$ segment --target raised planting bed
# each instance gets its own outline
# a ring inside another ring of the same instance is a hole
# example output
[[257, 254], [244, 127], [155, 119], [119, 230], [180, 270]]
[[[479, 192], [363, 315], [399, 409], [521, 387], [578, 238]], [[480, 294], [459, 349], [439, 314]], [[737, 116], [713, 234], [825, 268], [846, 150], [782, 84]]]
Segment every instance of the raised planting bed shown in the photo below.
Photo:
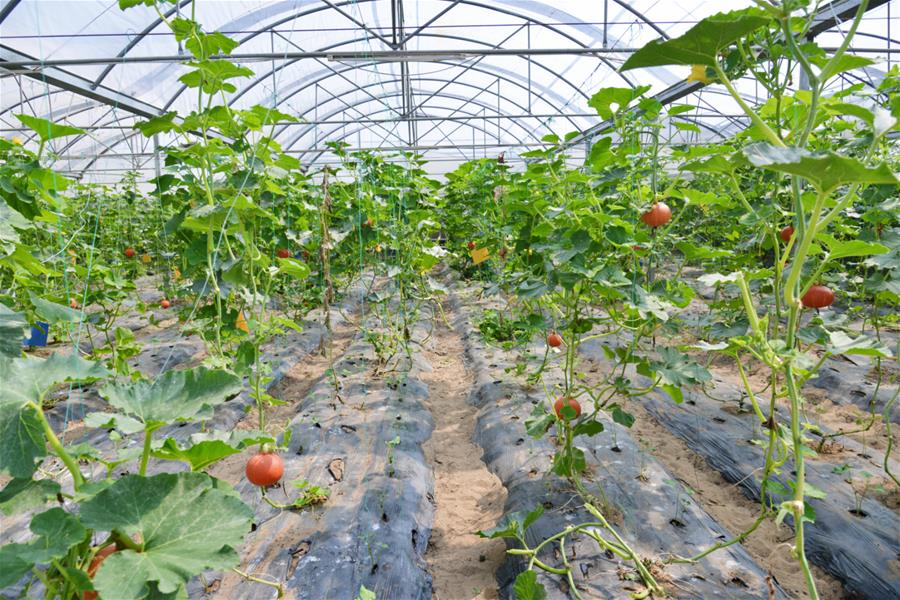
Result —
[[[110, 441], [108, 430], [76, 427], [71, 423], [77, 413], [81, 416], [92, 411], [104, 412], [107, 403], [98, 395], [95, 385], [69, 390], [72, 405], [62, 401], [46, 411], [50, 423], [67, 444], [89, 444], [101, 454], [110, 454], [115, 448], [124, 449], [139, 447], [143, 442], [143, 434], [131, 435], [116, 443]], [[270, 361], [272, 366], [272, 379], [267, 388], [272, 390], [290, 369], [318, 349], [326, 332], [321, 323], [321, 311], [315, 311], [303, 323], [303, 331], [289, 333], [277, 344], [264, 350], [264, 360]], [[247, 410], [254, 402], [246, 390], [218, 407], [206, 427], [230, 432], [247, 415]], [[24, 540], [30, 536], [28, 524], [32, 514], [26, 512], [3, 518], [3, 526], [0, 530], [0, 541], [4, 543]], [[332, 309], [332, 322], [338, 327], [345, 319], [344, 313], [356, 312], [362, 299], [363, 286], [357, 282], [351, 288], [340, 305]], [[142, 351], [143, 360], [152, 361], [163, 368], [160, 372], [178, 367], [188, 360], [173, 360], [176, 354], [152, 346]], [[200, 423], [164, 426], [155, 433], [156, 440], [168, 437], [183, 440], [202, 429]], [[158, 464], [165, 464], [168, 471], [186, 469], [184, 463], [152, 463], [147, 474], [159, 472]], [[58, 480], [65, 490], [72, 489], [68, 472], [64, 471]], [[178, 340], [177, 327], [153, 333]], [[134, 462], [118, 466], [119, 471], [133, 470]], [[85, 473], [86, 476], [102, 476], [102, 469], [98, 465], [96, 473]], [[74, 426], [63, 434], [64, 428], [69, 424]]]
[[[328, 491], [330, 497], [322, 504], [299, 510], [276, 509], [264, 500], [259, 489], [244, 481], [236, 487], [245, 501], [252, 506], [258, 519], [242, 550], [242, 569], [258, 577], [284, 582], [289, 597], [297, 599], [355, 598], [363, 585], [376, 594], [377, 599], [431, 599], [431, 580], [424, 558], [433, 519], [433, 477], [421, 448], [433, 429], [431, 415], [423, 404], [429, 393], [419, 374], [430, 367], [415, 355], [411, 361], [404, 356], [387, 372], [374, 374], [378, 363], [371, 344], [358, 337], [334, 366], [341, 385], [336, 391], [332, 378], [324, 376], [302, 400], [289, 427], [291, 434], [289, 451], [285, 453], [285, 483], [298, 478]], [[277, 597], [274, 589], [229, 574], [216, 584], [213, 598], [269, 599]], [[278, 504], [290, 503], [303, 494], [289, 484], [283, 489], [269, 489], [266, 497]], [[412, 333], [413, 339], [423, 339], [425, 332], [418, 326]], [[206, 581], [214, 581], [222, 574], [210, 574]]]
[[[806, 480], [827, 495], [823, 498], [809, 500], [815, 511], [815, 522], [806, 526], [806, 549], [809, 560], [840, 580], [850, 592], [860, 597], [876, 599], [900, 597], [900, 575], [895, 562], [900, 554], [900, 517], [881, 503], [871, 498], [858, 499], [840, 474], [834, 473], [835, 463], [810, 457], [806, 462]], [[664, 391], [656, 390], [641, 398], [640, 403], [661, 425], [682, 439], [697, 454], [703, 458], [728, 481], [737, 484], [749, 498], [758, 499], [760, 492], [759, 470], [763, 464], [763, 447], [753, 442], [762, 439], [756, 415], [732, 410], [723, 410], [723, 404], [693, 392], [684, 403], [677, 405]], [[589, 342], [580, 346], [581, 354], [600, 366], [606, 361], [598, 342]], [[792, 472], [790, 459], [773, 479], [788, 489], [786, 476]], [[729, 388], [725, 385], [712, 391], [717, 398], [729, 394]], [[770, 493], [771, 502], [779, 503], [790, 498]], [[633, 373], [628, 373], [639, 385], [646, 380]], [[858, 457], [848, 457], [849, 461], [859, 464]], [[738, 392], [732, 388], [730, 392], [736, 401]]]
[[[576, 438], [576, 445], [585, 451], [590, 479], [586, 484], [589, 490], [603, 489], [613, 510], [607, 517], [624, 541], [643, 559], [672, 598], [785, 598], [784, 594], [739, 544], [725, 548], [695, 563], [663, 564], [663, 560], [673, 555], [692, 556], [730, 536], [700, 507], [661, 465], [641, 450], [625, 429], [606, 420], [604, 432], [590, 438], [583, 436]], [[543, 389], [529, 389], [504, 370], [516, 364], [514, 354], [487, 346], [473, 326], [473, 299], [470, 293], [463, 301], [459, 287], [452, 299], [458, 314], [455, 325], [465, 342], [467, 355], [477, 379], [469, 401], [479, 410], [476, 442], [485, 450], [484, 461], [508, 489], [507, 516], [543, 506], [543, 515], [527, 530], [526, 541], [532, 546], [572, 525], [597, 520], [582, 507], [583, 501], [565, 480], [549, 473], [554, 446], [547, 436], [537, 441], [526, 434], [524, 423], [537, 403], [548, 402]], [[572, 568], [574, 585], [584, 597], [620, 599], [645, 590], [629, 562], [599, 549], [595, 541], [580, 534], [566, 543], [566, 559]], [[516, 577], [527, 567], [521, 557], [510, 555], [497, 576], [502, 598], [513, 598]], [[550, 598], [572, 598], [567, 579], [537, 569], [537, 580], [545, 587]], [[556, 545], [546, 547], [539, 559], [557, 569], [565, 565]], [[532, 347], [532, 357], [542, 356], [544, 350]]]

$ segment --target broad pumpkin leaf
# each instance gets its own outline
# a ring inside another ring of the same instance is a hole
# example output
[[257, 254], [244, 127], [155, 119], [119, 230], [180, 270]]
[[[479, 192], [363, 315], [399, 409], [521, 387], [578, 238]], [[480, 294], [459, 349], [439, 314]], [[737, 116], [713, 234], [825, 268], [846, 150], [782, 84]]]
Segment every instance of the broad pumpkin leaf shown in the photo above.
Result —
[[84, 382], [98, 380], [108, 375], [109, 371], [99, 364], [84, 360], [76, 354], [65, 356], [53, 353], [47, 360], [32, 357], [11, 359], [0, 356], [0, 438], [0, 472], [7, 473], [13, 477], [28, 478], [34, 473], [36, 461], [46, 456], [46, 443], [43, 429], [34, 405], [40, 406], [46, 393], [59, 383], [80, 381]]
[[22, 340], [28, 334], [29, 326], [23, 314], [14, 311], [0, 303], [0, 357], [7, 357], [12, 358], [20, 356], [22, 352]]
[[734, 205], [734, 201], [729, 197], [717, 195], [710, 192], [705, 192], [690, 188], [678, 189], [677, 194], [688, 203], [700, 206], [716, 205], [728, 208]]
[[258, 105], [254, 105], [251, 109], [243, 111], [239, 113], [241, 119], [246, 126], [254, 130], [259, 130], [263, 127], [277, 123], [292, 122], [297, 122], [298, 118], [280, 111], [275, 108]]
[[874, 123], [874, 113], [869, 109], [857, 104], [838, 102], [831, 102], [824, 106], [825, 110], [834, 114], [847, 115], [855, 117], [863, 121], [870, 126]]
[[177, 111], [171, 111], [149, 119], [145, 121], [136, 123], [133, 128], [139, 130], [144, 136], [149, 138], [158, 133], [166, 133], [174, 130], [179, 132], [181, 127], [174, 121], [177, 115]]
[[153, 449], [151, 453], [155, 458], [178, 461], [187, 463], [193, 471], [200, 471], [226, 457], [240, 452], [246, 447], [263, 443], [274, 443], [275, 439], [264, 433], [246, 431], [248, 432], [238, 432], [210, 434], [194, 434], [187, 445], [181, 447], [176, 439], [167, 438], [162, 445]]
[[514, 595], [517, 600], [546, 600], [547, 596], [546, 590], [542, 584], [538, 582], [536, 572], [532, 570], [526, 570], [519, 574], [516, 578], [514, 585]]
[[625, 71], [637, 68], [670, 65], [699, 65], [712, 66], [716, 64], [720, 51], [726, 48], [736, 41], [768, 24], [771, 20], [761, 10], [750, 8], [747, 9], [713, 15], [702, 20], [681, 36], [666, 41], [656, 40], [652, 41], [630, 56], [619, 71]]
[[310, 274], [309, 266], [305, 263], [296, 259], [290, 258], [277, 258], [279, 272], [290, 276], [298, 281], [306, 279]]
[[89, 427], [105, 429], [115, 429], [126, 435], [134, 434], [144, 430], [144, 424], [140, 421], [131, 417], [115, 413], [92, 412], [85, 415], [83, 421], [84, 425]]
[[833, 152], [821, 153], [814, 153], [795, 147], [777, 147], [764, 142], [759, 142], [744, 148], [744, 154], [751, 163], [757, 167], [804, 177], [815, 187], [822, 192], [829, 192], [843, 184], [855, 183], [868, 184], [897, 184], [898, 180], [889, 167], [883, 163], [875, 167], [868, 167], [856, 159], [839, 155]]
[[219, 32], [214, 32], [208, 33], [198, 32], [192, 36], [185, 42], [185, 46], [197, 59], [205, 59], [217, 55], [229, 55], [239, 45], [238, 41], [234, 40]]
[[77, 518], [58, 506], [33, 517], [30, 524], [30, 529], [38, 537], [30, 542], [8, 544], [0, 547], [0, 588], [12, 585], [35, 565], [45, 565], [56, 559], [64, 557], [71, 547], [84, 541], [87, 536], [87, 531]]
[[522, 537], [530, 526], [540, 518], [544, 511], [543, 506], [539, 505], [530, 512], [518, 511], [505, 515], [496, 526], [490, 529], [476, 532], [479, 537], [491, 539], [504, 538], [511, 538]]
[[730, 251], [718, 249], [714, 249], [706, 246], [701, 246], [685, 241], [676, 243], [676, 247], [684, 256], [686, 260], [690, 261], [708, 259], [719, 258], [731, 255]]
[[861, 335], [855, 338], [850, 338], [844, 331], [833, 331], [828, 333], [829, 337], [829, 343], [826, 348], [829, 353], [835, 355], [853, 355], [876, 356], [886, 358], [890, 358], [892, 354], [889, 348], [874, 338]]
[[153, 6], [156, 2], [156, 0], [118, 0], [120, 10], [125, 10], [129, 8], [142, 5], [149, 6]]
[[859, 69], [876, 64], [872, 59], [856, 55], [844, 53], [837, 61], [828, 60], [826, 64], [819, 64], [823, 69], [819, 76], [823, 82], [840, 73]]
[[48, 120], [19, 113], [16, 117], [22, 124], [36, 132], [43, 141], [46, 141], [57, 138], [86, 133], [83, 129], [54, 123]]
[[83, 315], [81, 311], [47, 300], [29, 292], [30, 299], [34, 306], [36, 314], [43, 320], [51, 324], [64, 322], [73, 323], [81, 322]]
[[61, 488], [59, 484], [52, 480], [46, 479], [17, 478], [10, 480], [0, 493], [0, 513], [8, 515], [16, 514], [42, 506], [48, 502], [57, 498]]
[[592, 95], [588, 102], [589, 106], [595, 109], [600, 117], [607, 119], [612, 119], [615, 114], [622, 110], [626, 109], [633, 101], [641, 96], [650, 89], [650, 85], [633, 88], [619, 88], [613, 87], [603, 88]]
[[100, 531], [120, 530], [127, 535], [139, 534], [143, 551], [123, 550], [110, 555], [96, 572], [93, 582], [101, 597], [127, 600], [144, 598], [154, 585], [162, 594], [172, 594], [184, 586], [190, 578], [206, 570], [224, 570], [239, 564], [239, 556], [235, 550], [251, 527], [253, 512], [227, 484], [201, 473], [176, 473], [146, 477], [131, 475], [124, 477], [82, 504], [80, 515], [85, 526]]
[[186, 64], [196, 69], [181, 76], [178, 80], [190, 88], [201, 87], [204, 93], [211, 94], [221, 91], [232, 93], [236, 91], [236, 86], [228, 82], [229, 79], [253, 76], [253, 70], [224, 60], [202, 60]]
[[211, 370], [204, 367], [166, 372], [155, 381], [112, 382], [100, 389], [100, 394], [115, 408], [143, 422], [146, 428], [151, 429], [173, 422], [210, 418], [214, 407], [240, 392], [242, 385], [241, 378], [224, 370]]
[[33, 229], [33, 225], [30, 220], [9, 205], [0, 197], [0, 257], [10, 254], [14, 251], [21, 240], [18, 231], [23, 230]]
[[[690, 356], [681, 353], [673, 347], [662, 347], [659, 351], [660, 361], [651, 361], [651, 368], [661, 377], [664, 382], [680, 387], [709, 381], [712, 377], [707, 369], [693, 360]], [[640, 374], [649, 375], [645, 371]], [[638, 371], [644, 371], [640, 367]]]
[[824, 242], [828, 249], [829, 258], [833, 260], [854, 257], [862, 257], [889, 253], [890, 249], [882, 244], [857, 240], [838, 240], [832, 236], [825, 234], [819, 234], [816, 239]]

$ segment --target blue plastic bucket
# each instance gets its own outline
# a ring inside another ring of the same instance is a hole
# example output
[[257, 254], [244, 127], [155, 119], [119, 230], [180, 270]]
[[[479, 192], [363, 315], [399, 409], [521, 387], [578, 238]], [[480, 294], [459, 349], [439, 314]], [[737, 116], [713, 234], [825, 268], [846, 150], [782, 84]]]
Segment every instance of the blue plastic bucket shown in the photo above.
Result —
[[23, 346], [46, 346], [48, 342], [49, 323], [43, 322], [38, 322], [33, 327], [32, 325], [30, 337], [23, 340]]

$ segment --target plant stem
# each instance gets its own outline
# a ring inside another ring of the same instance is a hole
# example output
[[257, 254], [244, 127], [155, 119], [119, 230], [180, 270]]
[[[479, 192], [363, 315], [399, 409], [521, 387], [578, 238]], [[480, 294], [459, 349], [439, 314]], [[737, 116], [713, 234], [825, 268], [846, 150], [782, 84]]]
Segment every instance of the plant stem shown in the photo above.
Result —
[[280, 582], [273, 582], [253, 576], [236, 568], [232, 568], [232, 571], [241, 577], [248, 581], [265, 585], [274, 588], [277, 593], [277, 598], [280, 599], [284, 597], [284, 585]]
[[753, 124], [758, 127], [767, 140], [774, 145], [780, 147], [785, 147], [784, 143], [780, 138], [758, 114], [750, 108], [734, 87], [719, 64], [715, 63], [713, 66], [718, 78], [723, 84], [741, 108], [748, 116]]
[[60, 458], [69, 471], [73, 479], [74, 490], [78, 490], [85, 483], [85, 479], [78, 466], [77, 462], [65, 449], [46, 418], [40, 405], [30, 401], [28, 405], [34, 410], [43, 430], [49, 444], [54, 453]]
[[145, 476], [149, 460], [151, 450], [152, 438], [152, 430], [149, 428], [145, 428], [145, 436], [141, 458], [140, 462], [139, 473], [141, 476]]
[[793, 447], [795, 476], [794, 493], [794, 499], [792, 506], [795, 534], [795, 553], [799, 562], [804, 575], [811, 600], [818, 600], [818, 594], [813, 576], [809, 566], [805, 552], [804, 524], [805, 502], [805, 471], [803, 447], [803, 440], [800, 427], [801, 411], [801, 400], [794, 376], [793, 365], [789, 362], [785, 367], [785, 378], [791, 405], [791, 430]]

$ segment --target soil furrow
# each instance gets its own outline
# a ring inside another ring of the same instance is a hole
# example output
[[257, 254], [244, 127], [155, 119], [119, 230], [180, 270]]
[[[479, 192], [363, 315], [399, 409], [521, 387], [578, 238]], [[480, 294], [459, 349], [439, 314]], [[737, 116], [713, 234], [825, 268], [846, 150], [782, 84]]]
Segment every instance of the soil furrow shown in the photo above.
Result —
[[464, 349], [457, 333], [440, 324], [435, 331], [433, 341], [424, 354], [434, 370], [423, 374], [422, 378], [429, 387], [429, 398], [426, 404], [434, 418], [435, 428], [430, 439], [424, 445], [426, 457], [435, 473], [435, 518], [432, 535], [426, 555], [433, 580], [435, 600], [458, 600], [467, 599], [490, 600], [499, 598], [494, 574], [504, 561], [506, 545], [500, 540], [481, 539], [474, 532], [492, 527], [502, 516], [507, 494], [499, 479], [489, 471], [481, 459], [482, 450], [472, 442], [476, 421], [476, 411], [467, 401], [474, 380], [463, 361]]

